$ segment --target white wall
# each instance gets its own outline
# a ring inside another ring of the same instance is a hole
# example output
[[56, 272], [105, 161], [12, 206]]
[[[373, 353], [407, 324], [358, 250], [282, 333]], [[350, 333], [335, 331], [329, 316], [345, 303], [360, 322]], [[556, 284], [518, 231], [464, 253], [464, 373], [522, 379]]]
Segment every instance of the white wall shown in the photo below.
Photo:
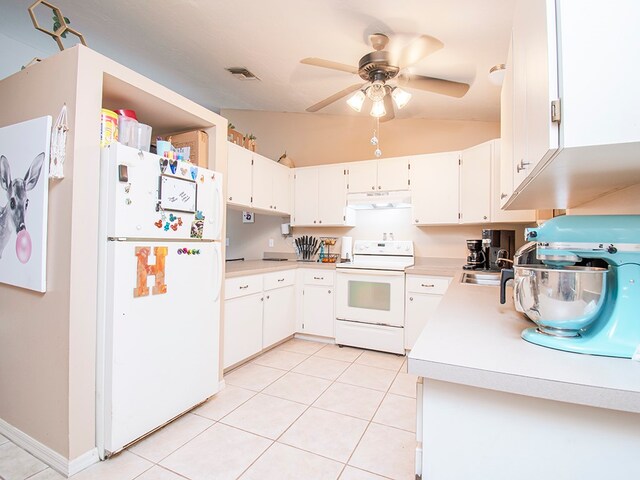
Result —
[[[411, 209], [369, 210], [360, 210], [356, 212], [356, 227], [312, 228], [297, 227], [293, 229], [294, 238], [301, 235], [326, 236], [351, 236], [355, 239], [374, 240], [383, 239], [383, 233], [393, 233], [395, 240], [410, 240], [414, 242], [415, 255], [420, 257], [463, 258], [467, 256], [466, 239], [480, 239], [482, 227], [501, 229], [511, 229], [516, 231], [516, 249], [523, 244], [524, 233], [522, 225], [505, 225], [501, 224], [418, 227], [411, 224]], [[255, 224], [242, 224], [241, 212], [229, 209], [227, 219], [227, 236], [230, 242], [227, 252], [227, 258], [243, 257], [247, 260], [262, 258], [264, 253], [293, 253], [294, 249], [290, 238], [284, 239], [280, 232], [280, 226], [286, 219], [264, 215], [256, 215]], [[274, 247], [268, 247], [268, 238], [274, 238]], [[339, 243], [334, 251], [339, 254]]]
[[0, 52], [2, 52], [2, 56], [0, 56], [0, 79], [4, 78], [15, 73], [20, 70], [22, 66], [28, 64], [34, 57], [43, 58], [47, 57], [51, 54], [25, 44], [5, 35], [0, 32]]

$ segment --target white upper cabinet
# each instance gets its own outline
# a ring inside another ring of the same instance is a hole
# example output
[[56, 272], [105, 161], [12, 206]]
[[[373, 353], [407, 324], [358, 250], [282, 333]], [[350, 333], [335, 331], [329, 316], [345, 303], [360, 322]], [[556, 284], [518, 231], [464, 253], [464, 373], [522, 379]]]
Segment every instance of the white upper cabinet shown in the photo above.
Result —
[[[615, 190], [640, 182], [638, 155], [640, 148], [640, 95], [635, 94], [640, 81], [640, 70], [632, 60], [640, 49], [640, 3], [635, 0], [614, 0], [607, 2], [596, 0], [516, 0], [512, 36], [513, 108], [512, 126], [514, 191], [506, 203], [507, 208], [571, 208]], [[508, 116], [502, 118], [502, 123], [509, 121]], [[616, 64], [616, 69], [606, 68]]]
[[230, 204], [263, 211], [266, 213], [291, 214], [291, 170], [270, 159], [232, 143], [228, 141], [228, 189], [227, 202]]
[[243, 206], [251, 206], [252, 184], [252, 152], [228, 141], [227, 187], [227, 203]]
[[347, 164], [348, 178], [348, 189], [349, 193], [359, 193], [375, 191], [388, 191], [407, 190], [409, 177], [409, 157], [397, 157], [386, 159], [354, 162]]
[[459, 220], [459, 152], [446, 152], [444, 153], [417, 155], [412, 157], [410, 173], [410, 186], [412, 201], [412, 220], [415, 225], [457, 224]]
[[318, 192], [318, 167], [306, 167], [304, 168], [296, 168], [294, 174], [294, 212], [292, 220], [292, 224], [299, 226], [305, 226], [317, 224], [318, 218], [319, 193]]
[[271, 160], [263, 156], [253, 153], [253, 190], [252, 207], [258, 209], [268, 210], [281, 213], [290, 213], [290, 169]]
[[460, 223], [484, 223], [490, 221], [491, 206], [490, 202], [492, 142], [484, 143], [462, 151], [461, 155], [460, 178]]
[[346, 171], [345, 164], [336, 164], [323, 166], [296, 168], [294, 174], [294, 214], [292, 220], [293, 226], [346, 226], [354, 224], [354, 212], [346, 207]]
[[374, 161], [361, 161], [349, 163], [347, 168], [348, 172], [348, 189], [349, 193], [358, 193], [375, 191], [378, 185], [377, 180], [377, 161], [373, 160]]

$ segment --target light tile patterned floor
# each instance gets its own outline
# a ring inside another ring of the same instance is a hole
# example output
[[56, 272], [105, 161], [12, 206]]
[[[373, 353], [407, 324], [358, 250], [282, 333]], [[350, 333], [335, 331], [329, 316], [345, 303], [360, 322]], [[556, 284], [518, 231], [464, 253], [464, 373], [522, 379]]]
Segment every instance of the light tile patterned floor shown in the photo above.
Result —
[[[95, 465], [74, 476], [73, 480], [384, 480], [413, 480], [415, 449], [415, 376], [406, 373], [406, 359], [398, 356], [295, 339], [279, 346], [225, 376], [227, 387], [208, 402], [113, 458]], [[4, 480], [63, 480], [61, 476], [0, 435], [0, 477]]]

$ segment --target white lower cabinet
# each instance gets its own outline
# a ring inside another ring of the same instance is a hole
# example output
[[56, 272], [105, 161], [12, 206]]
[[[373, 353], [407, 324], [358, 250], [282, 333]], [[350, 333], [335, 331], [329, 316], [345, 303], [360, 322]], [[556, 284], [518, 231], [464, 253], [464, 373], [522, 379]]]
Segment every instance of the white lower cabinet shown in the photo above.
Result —
[[300, 310], [301, 318], [299, 328], [299, 333], [328, 337], [334, 337], [335, 311], [334, 302], [335, 304], [335, 272], [330, 270], [318, 269], [301, 269], [300, 281], [301, 285], [300, 300], [301, 306]]
[[406, 284], [405, 333], [405, 349], [409, 350], [412, 349], [428, 320], [430, 319], [437, 308], [451, 281], [451, 277], [431, 276], [406, 275]]
[[267, 348], [294, 334], [295, 332], [295, 295], [296, 291], [295, 282], [295, 270], [265, 274], [264, 289], [263, 334], [262, 344], [263, 348]]
[[228, 368], [256, 354], [295, 333], [295, 270], [278, 272], [227, 279], [225, 283], [225, 300], [223, 368]]
[[228, 279], [225, 283], [226, 300], [225, 298], [223, 368], [227, 368], [261, 351], [263, 347], [263, 327], [262, 323], [263, 309], [262, 275], [242, 277]]

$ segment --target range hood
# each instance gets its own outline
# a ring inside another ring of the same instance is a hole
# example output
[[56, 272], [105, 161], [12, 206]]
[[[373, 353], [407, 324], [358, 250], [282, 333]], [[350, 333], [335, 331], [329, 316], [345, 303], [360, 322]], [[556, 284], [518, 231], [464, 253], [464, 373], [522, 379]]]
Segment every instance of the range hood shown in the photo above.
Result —
[[407, 208], [411, 207], [411, 195], [409, 191], [385, 191], [383, 192], [357, 193], [347, 194], [347, 207], [354, 209], [377, 209], [400, 208]]

